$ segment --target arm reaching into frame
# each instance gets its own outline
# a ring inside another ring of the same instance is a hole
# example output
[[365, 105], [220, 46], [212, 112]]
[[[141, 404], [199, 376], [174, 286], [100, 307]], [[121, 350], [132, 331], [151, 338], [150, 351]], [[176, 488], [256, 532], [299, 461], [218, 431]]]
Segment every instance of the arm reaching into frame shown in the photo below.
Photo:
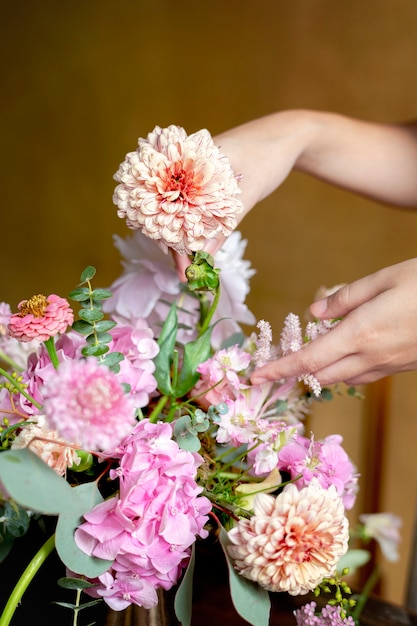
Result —
[[[241, 219], [260, 201], [276, 190], [293, 170], [300, 171], [334, 185], [387, 204], [400, 207], [417, 208], [417, 122], [398, 124], [383, 124], [359, 120], [334, 113], [303, 110], [291, 110], [276, 113], [251, 121], [220, 134], [213, 139], [230, 161], [234, 172], [242, 177], [240, 184], [244, 209]], [[180, 278], [189, 263], [188, 257], [173, 254]], [[214, 255], [225, 239], [208, 240], [205, 250]]]

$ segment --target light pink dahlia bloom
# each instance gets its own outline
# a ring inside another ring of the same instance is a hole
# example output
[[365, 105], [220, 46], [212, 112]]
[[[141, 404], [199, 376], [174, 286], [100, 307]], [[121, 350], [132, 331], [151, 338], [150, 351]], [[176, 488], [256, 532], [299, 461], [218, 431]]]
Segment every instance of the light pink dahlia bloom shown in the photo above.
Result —
[[55, 429], [68, 441], [78, 441], [84, 449], [92, 451], [111, 451], [129, 434], [135, 424], [135, 409], [131, 398], [126, 394], [116, 374], [104, 365], [100, 365], [93, 356], [84, 360], [63, 362], [58, 369], [53, 371], [45, 382], [42, 391], [44, 402], [44, 412], [49, 427]]
[[39, 415], [34, 418], [34, 421], [22, 427], [19, 433], [12, 443], [11, 449], [19, 449], [28, 448], [37, 455], [50, 467], [59, 475], [64, 476], [68, 468], [72, 466], [80, 464], [80, 458], [77, 454], [76, 450], [77, 446], [72, 445], [59, 436], [57, 430], [48, 430], [44, 416]]
[[64, 333], [68, 327], [73, 323], [74, 316], [67, 300], [51, 293], [47, 298], [40, 294], [34, 296], [28, 300], [21, 301], [18, 306], [19, 313], [12, 315], [9, 320], [8, 329], [9, 334], [20, 341], [25, 342], [34, 340], [45, 341], [54, 336], [60, 333]]
[[288, 485], [277, 497], [263, 493], [256, 495], [254, 501], [254, 515], [249, 519], [241, 519], [233, 529], [228, 533], [231, 543], [228, 547], [229, 554], [234, 560], [235, 567], [240, 574], [258, 583], [263, 587], [271, 591], [284, 591], [292, 595], [302, 595], [312, 590], [325, 578], [333, 575], [338, 561], [347, 552], [349, 535], [348, 524], [342, 501], [333, 486], [326, 490], [316, 482], [300, 490], [293, 484]]
[[141, 230], [147, 236], [155, 241], [166, 253], [169, 247], [182, 254], [190, 254], [194, 251], [203, 249], [206, 239], [216, 238], [219, 234], [230, 235], [237, 225], [237, 215], [242, 212], [243, 206], [239, 196], [241, 192], [227, 157], [220, 153], [208, 131], [203, 129], [188, 136], [184, 129], [174, 125], [162, 129], [158, 126], [144, 139], [139, 137], [137, 150], [127, 154], [114, 177], [119, 183], [115, 189], [113, 200], [118, 208], [118, 216], [126, 219], [128, 227]]

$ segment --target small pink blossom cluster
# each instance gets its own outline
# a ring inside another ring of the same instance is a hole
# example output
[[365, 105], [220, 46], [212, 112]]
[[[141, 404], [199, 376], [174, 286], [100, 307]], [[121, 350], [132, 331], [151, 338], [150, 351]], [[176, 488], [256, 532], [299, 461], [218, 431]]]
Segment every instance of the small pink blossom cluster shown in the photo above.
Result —
[[[84, 516], [86, 521], [76, 530], [75, 539], [80, 548], [89, 555], [115, 560], [109, 571], [98, 579], [94, 593], [104, 598], [112, 609], [121, 610], [133, 602], [149, 608], [150, 592], [158, 588], [169, 589], [176, 583], [190, 556], [190, 548], [198, 535], [204, 539], [208, 534], [204, 528], [211, 505], [208, 499], [200, 495], [202, 490], [195, 481], [197, 468], [202, 462], [200, 455], [181, 450], [172, 438], [172, 426], [168, 423], [152, 423], [145, 419], [139, 422], [120, 448], [120, 466], [112, 472], [112, 477], [120, 480], [120, 493], [98, 505]], [[154, 591], [152, 603], [156, 604], [156, 595]]]
[[64, 333], [68, 327], [73, 323], [74, 318], [72, 310], [66, 300], [54, 294], [50, 294], [46, 299], [44, 295], [38, 295], [18, 303], [19, 313], [12, 315], [9, 320], [8, 329], [9, 334], [23, 342], [35, 340], [42, 342], [60, 333]]
[[317, 480], [322, 487], [327, 488], [333, 485], [342, 499], [346, 509], [351, 509], [354, 505], [358, 489], [358, 473], [341, 444], [343, 439], [338, 435], [331, 435], [320, 441], [315, 441], [314, 436], [310, 439], [298, 434], [285, 445], [280, 452], [277, 467], [289, 474], [292, 479], [297, 479], [296, 485], [301, 488], [309, 484], [313, 479]]
[[312, 601], [294, 612], [296, 620], [297, 626], [354, 626], [357, 624], [352, 616], [341, 617], [340, 607], [336, 606], [326, 605], [318, 614], [316, 611], [317, 602]]
[[195, 388], [195, 395], [202, 394], [198, 400], [203, 406], [225, 404], [228, 410], [218, 416], [216, 438], [217, 442], [238, 447], [243, 444], [248, 444], [253, 450], [249, 457], [255, 475], [263, 475], [269, 473], [278, 464], [278, 452], [285, 443], [293, 437], [302, 426], [292, 414], [290, 402], [286, 411], [277, 413], [276, 404], [280, 399], [284, 403], [295, 390], [296, 382], [291, 380], [288, 384], [276, 384], [270, 383], [254, 386], [249, 383], [249, 376], [252, 357], [246, 350], [236, 345], [219, 351], [197, 368], [201, 377]]

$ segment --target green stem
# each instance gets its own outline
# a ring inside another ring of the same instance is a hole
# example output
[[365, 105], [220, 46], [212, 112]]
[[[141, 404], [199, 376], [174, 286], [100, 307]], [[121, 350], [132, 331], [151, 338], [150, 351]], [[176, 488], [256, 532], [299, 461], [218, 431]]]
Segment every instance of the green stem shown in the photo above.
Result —
[[379, 578], [379, 572], [378, 568], [375, 568], [370, 575], [367, 580], [364, 586], [362, 591], [359, 596], [356, 604], [352, 613], [352, 617], [358, 622], [360, 616], [364, 608], [370, 594], [372, 590], [376, 584]]
[[59, 366], [59, 362], [56, 350], [55, 342], [53, 337], [49, 337], [45, 342], [44, 340], [44, 344], [48, 352], [51, 362], [53, 365], [56, 370]]
[[164, 395], [165, 396], [161, 396], [161, 397], [149, 416], [149, 421], [153, 423], [156, 422], [161, 412], [168, 400], [168, 396]]
[[8, 626], [23, 595], [33, 578], [47, 558], [53, 550], [55, 545], [55, 535], [52, 535], [42, 546], [27, 566], [13, 590], [4, 609], [4, 610], [0, 617], [0, 626]]
[[0, 350], [0, 360], [6, 363], [15, 371], [19, 372], [23, 371], [23, 368], [21, 367], [7, 355], [7, 354]]
[[39, 403], [31, 396], [27, 393], [22, 385], [21, 385], [7, 372], [4, 369], [0, 368], [0, 375], [3, 375], [17, 390], [21, 394], [28, 400], [37, 408], [40, 410], [43, 406]]
[[220, 286], [219, 286], [216, 291], [213, 301], [209, 310], [200, 329], [199, 334], [199, 336], [202, 336], [209, 326], [212, 318], [217, 307], [219, 301], [220, 295]]

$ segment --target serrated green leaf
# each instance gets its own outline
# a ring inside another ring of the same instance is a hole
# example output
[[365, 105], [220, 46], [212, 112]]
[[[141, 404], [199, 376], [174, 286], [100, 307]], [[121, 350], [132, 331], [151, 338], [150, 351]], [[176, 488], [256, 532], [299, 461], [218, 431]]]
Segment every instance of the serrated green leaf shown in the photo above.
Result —
[[91, 334], [94, 330], [94, 326], [88, 322], [83, 320], [76, 320], [72, 325], [73, 330], [83, 335], [87, 335]]
[[90, 280], [94, 277], [96, 273], [96, 269], [92, 266], [87, 266], [83, 271], [80, 278], [80, 282], [85, 282]]
[[191, 626], [192, 610], [193, 579], [195, 562], [195, 546], [193, 543], [189, 562], [175, 596], [174, 605], [175, 614], [178, 620], [181, 624], [181, 626]]
[[183, 358], [180, 372], [174, 392], [175, 397], [179, 398], [184, 396], [194, 387], [200, 376], [196, 370], [199, 364], [203, 362], [209, 358], [211, 353], [211, 337], [213, 326], [211, 326], [199, 337], [195, 341], [187, 343], [184, 347]]
[[109, 347], [107, 345], [103, 344], [99, 344], [97, 345], [92, 345], [84, 346], [81, 351], [83, 356], [93, 356], [97, 357], [101, 356], [105, 354], [109, 351]]
[[93, 308], [84, 308], [79, 310], [78, 314], [81, 319], [90, 323], [97, 322], [103, 319], [104, 315], [104, 314], [101, 309]]
[[252, 626], [268, 626], [271, 602], [268, 592], [256, 583], [245, 578], [237, 573], [227, 552], [227, 546], [230, 542], [227, 533], [223, 527], [220, 530], [219, 539], [226, 558], [228, 568], [229, 576], [230, 591], [233, 604], [238, 614]]
[[154, 375], [156, 379], [158, 387], [162, 394], [167, 395], [172, 395], [171, 371], [171, 367], [176, 340], [178, 323], [176, 307], [174, 302], [171, 308], [162, 328], [159, 338], [158, 337], [159, 352], [154, 359], [155, 369]]
[[80, 287], [73, 290], [69, 293], [69, 298], [75, 301], [81, 302], [90, 299], [90, 290], [87, 288]]
[[91, 296], [94, 300], [102, 300], [110, 298], [114, 294], [110, 290], [102, 288], [97, 288], [92, 291]]
[[0, 453], [0, 478], [11, 497], [22, 506], [28, 509], [48, 515], [56, 515], [65, 511], [69, 511], [78, 506], [78, 497], [69, 484], [29, 449], [25, 448], [17, 450], [8, 450]]
[[103, 499], [97, 487], [95, 482], [87, 482], [72, 489], [78, 496], [78, 506], [73, 508], [71, 511], [66, 511], [60, 514], [56, 528], [56, 549], [60, 558], [67, 567], [75, 573], [87, 576], [89, 578], [94, 578], [106, 571], [111, 566], [112, 561], [92, 557], [83, 552], [76, 544], [74, 538], [75, 529], [82, 523], [84, 514], [88, 512], [96, 505], [103, 501]]

